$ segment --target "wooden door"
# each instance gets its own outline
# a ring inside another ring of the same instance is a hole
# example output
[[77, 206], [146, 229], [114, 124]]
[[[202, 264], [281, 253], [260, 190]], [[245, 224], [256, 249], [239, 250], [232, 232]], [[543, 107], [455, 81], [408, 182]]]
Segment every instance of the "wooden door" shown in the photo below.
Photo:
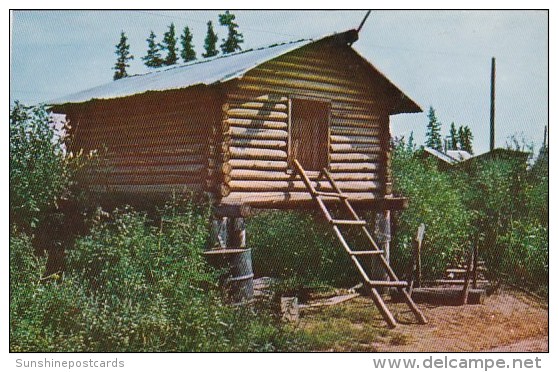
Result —
[[330, 102], [306, 99], [292, 98], [291, 103], [290, 152], [289, 157], [290, 161], [297, 159], [305, 170], [314, 171], [318, 171], [328, 166], [329, 123], [330, 119]]

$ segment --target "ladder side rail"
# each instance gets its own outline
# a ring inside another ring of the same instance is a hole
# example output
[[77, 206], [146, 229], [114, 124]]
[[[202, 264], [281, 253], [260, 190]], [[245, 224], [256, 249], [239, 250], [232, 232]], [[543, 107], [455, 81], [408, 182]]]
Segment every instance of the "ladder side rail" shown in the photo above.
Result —
[[317, 201], [318, 204], [324, 215], [330, 224], [333, 219], [331, 215], [323, 202], [319, 196], [318, 196], [316, 191], [301, 165], [296, 158], [293, 162], [296, 169], [301, 176], [302, 180], [305, 185], [310, 191], [312, 198]]

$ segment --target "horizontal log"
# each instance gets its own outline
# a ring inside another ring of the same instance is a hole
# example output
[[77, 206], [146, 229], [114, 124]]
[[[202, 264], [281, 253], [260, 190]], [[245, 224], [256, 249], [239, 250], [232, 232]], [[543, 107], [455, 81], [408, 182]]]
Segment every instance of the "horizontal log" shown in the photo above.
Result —
[[230, 142], [230, 146], [241, 147], [251, 148], [274, 149], [285, 149], [287, 146], [287, 142], [283, 140], [262, 140], [242, 138], [233, 138]]
[[380, 157], [378, 154], [364, 153], [331, 153], [330, 156], [330, 162], [344, 162], [351, 163], [370, 162], [379, 161]]
[[245, 128], [231, 127], [229, 133], [232, 137], [245, 138], [261, 139], [282, 140], [286, 140], [288, 136], [288, 132], [280, 130], [263, 129], [249, 128]]
[[224, 121], [224, 123], [230, 126], [240, 127], [244, 127], [258, 129], [281, 129], [286, 130], [288, 126], [287, 122], [275, 121], [259, 120], [245, 119], [233, 118], [229, 118]]
[[378, 137], [358, 136], [337, 135], [333, 135], [329, 138], [331, 139], [331, 143], [346, 143], [351, 144], [355, 143], [362, 144], [380, 144], [380, 140]]
[[[275, 171], [248, 170], [246, 169], [233, 169], [230, 174], [231, 178], [237, 180], [302, 180], [299, 174]], [[375, 173], [332, 173], [333, 180], [344, 181], [368, 181], [377, 180], [379, 176]], [[314, 181], [320, 177], [319, 174], [308, 177]], [[323, 181], [323, 176], [321, 178]]]
[[230, 164], [230, 162], [224, 162], [216, 161], [213, 159], [208, 159], [208, 168], [211, 169], [218, 170], [224, 174], [230, 174], [232, 168]]
[[379, 136], [381, 132], [379, 128], [351, 128], [344, 126], [340, 126], [332, 125], [330, 131], [330, 135], [343, 135], [358, 136], [375, 137]]
[[252, 208], [246, 204], [220, 204], [214, 207], [213, 212], [216, 217], [243, 217], [245, 218], [251, 216], [252, 212]]
[[[244, 203], [256, 208], [279, 209], [283, 208], [294, 209], [316, 209], [316, 203], [307, 192], [264, 192], [260, 193], [250, 192], [232, 192], [226, 197], [221, 200], [222, 203]], [[345, 193], [352, 205], [355, 209], [374, 210], [394, 210], [405, 209], [408, 205], [407, 199], [403, 198], [382, 198], [374, 192], [367, 192], [365, 193]], [[339, 198], [325, 197], [322, 199], [328, 204], [339, 204]]]
[[205, 177], [203, 174], [198, 172], [199, 173], [188, 173], [183, 175], [173, 174], [153, 174], [149, 173], [143, 174], [115, 174], [111, 173], [107, 175], [100, 175], [97, 177], [92, 177], [91, 183], [95, 183], [111, 185], [150, 185], [155, 183], [160, 184], [168, 184], [185, 185], [194, 183], [198, 184], [204, 183]]
[[381, 123], [377, 121], [368, 121], [352, 119], [345, 119], [333, 117], [331, 119], [331, 125], [335, 126], [351, 128], [362, 128], [366, 129], [370, 128], [372, 129], [381, 130]]
[[235, 147], [230, 147], [230, 152], [231, 158], [240, 159], [247, 159], [262, 160], [266, 159], [275, 160], [287, 160], [287, 151], [268, 149], [251, 148]]
[[381, 169], [381, 166], [377, 163], [334, 163], [330, 163], [330, 168], [331, 172], [366, 172], [377, 171]]
[[283, 103], [265, 102], [238, 101], [228, 100], [230, 101], [224, 104], [222, 110], [225, 112], [232, 109], [248, 109], [268, 111], [283, 112], [287, 112], [288, 108], [287, 104]]
[[170, 195], [175, 192], [178, 193], [187, 193], [193, 191], [201, 191], [205, 189], [204, 184], [194, 183], [196, 184], [162, 184], [140, 185], [92, 185], [87, 187], [93, 192], [110, 193], [116, 192], [129, 193], [139, 193], [143, 194], [160, 193], [168, 194]]
[[[233, 179], [228, 185], [232, 191], [285, 191], [289, 190], [296, 191], [303, 191], [307, 190], [303, 181], [293, 180], [295, 181], [282, 181], [278, 180], [264, 181], [246, 181]], [[341, 182], [336, 182], [339, 188], [344, 191], [357, 191], [361, 192], [366, 191], [371, 191], [379, 188], [382, 184], [372, 181], [359, 182], [355, 181], [339, 181]], [[311, 181], [313, 186], [320, 191], [334, 191], [332, 185], [327, 181]]]
[[274, 79], [278, 78], [286, 80], [305, 81], [312, 83], [325, 83], [349, 89], [360, 89], [364, 90], [369, 89], [365, 84], [361, 83], [356, 80], [339, 73], [339, 70], [333, 72], [325, 73], [322, 71], [317, 71], [313, 73], [307, 70], [295, 68], [286, 70], [284, 69], [271, 69], [263, 66], [272, 66], [268, 65], [262, 65], [262, 67], [258, 67], [251, 75], [267, 79]]
[[160, 143], [154, 143], [146, 145], [136, 144], [108, 144], [110, 143], [99, 144], [99, 146], [104, 145], [112, 152], [117, 153], [123, 154], [128, 153], [134, 153], [142, 151], [161, 151], [163, 148], [171, 150], [179, 150], [185, 154], [204, 154], [208, 153], [208, 145], [203, 143], [199, 144], [194, 144], [168, 143], [162, 142]]
[[170, 165], [206, 164], [207, 160], [207, 156], [203, 155], [171, 155], [159, 156], [156, 154], [149, 154], [145, 153], [141, 156], [115, 156], [108, 158], [100, 158], [99, 163], [106, 166], [147, 166]]
[[337, 153], [370, 153], [377, 154], [381, 152], [382, 150], [381, 146], [377, 145], [363, 144], [351, 143], [353, 144], [330, 144], [330, 148], [332, 152]]
[[369, 114], [357, 113], [349, 111], [336, 110], [332, 110], [331, 115], [334, 118], [344, 119], [348, 121], [359, 121], [371, 123], [379, 123], [384, 118], [379, 114]]
[[246, 102], [246, 101], [268, 103], [288, 103], [288, 97], [283, 95], [271, 94], [253, 95], [243, 94], [239, 92], [235, 93], [231, 93], [227, 94], [227, 100], [231, 101], [235, 101]]
[[242, 78], [243, 82], [276, 86], [280, 86], [292, 89], [305, 89], [315, 91], [319, 91], [334, 94], [357, 95], [362, 94], [362, 91], [348, 87], [343, 87], [333, 84], [314, 82], [298, 79], [284, 79], [276, 78], [271, 76], [267, 77], [258, 76], [254, 76], [254, 74], [247, 74]]
[[96, 172], [105, 172], [109, 174], [166, 174], [198, 174], [207, 168], [204, 164], [194, 164], [192, 165], [158, 165], [140, 166], [136, 165], [130, 166], [101, 166], [92, 168], [91, 171]]
[[234, 159], [230, 159], [229, 163], [232, 169], [239, 169], [239, 168], [243, 169], [264, 170], [286, 170], [288, 166], [287, 161], [278, 161], [256, 160]]
[[127, 137], [122, 134], [111, 136], [105, 134], [101, 136], [88, 136], [86, 139], [82, 132], [81, 142], [93, 145], [96, 144], [109, 144], [113, 146], [132, 147], [140, 147], [146, 145], [175, 145], [180, 144], [190, 146], [188, 145], [204, 144], [208, 142], [208, 134], [202, 135], [184, 135], [164, 136], [154, 135], [151, 133], [144, 133], [142, 137]]
[[236, 118], [256, 120], [279, 121], [286, 121], [288, 117], [287, 113], [283, 112], [252, 109], [244, 109], [239, 108], [235, 109], [230, 109], [226, 111], [226, 115], [232, 118]]
[[343, 94], [339, 93], [323, 92], [313, 89], [291, 88], [278, 86], [273, 84], [253, 83], [248, 83], [241, 80], [238, 85], [239, 89], [245, 94], [263, 94], [267, 92], [272, 92], [276, 94], [297, 95], [302, 95], [311, 98], [317, 98], [335, 100], [348, 103], [369, 104], [373, 104], [375, 100], [370, 100], [370, 96], [359, 95]]

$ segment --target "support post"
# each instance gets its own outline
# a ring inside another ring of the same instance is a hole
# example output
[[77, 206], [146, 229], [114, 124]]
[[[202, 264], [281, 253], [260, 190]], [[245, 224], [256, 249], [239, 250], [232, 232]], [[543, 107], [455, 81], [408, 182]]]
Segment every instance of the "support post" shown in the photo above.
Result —
[[[391, 214], [389, 210], [376, 212], [375, 221], [374, 232], [379, 248], [384, 251], [384, 256], [388, 264], [390, 260], [391, 222]], [[371, 279], [384, 280], [388, 280], [388, 275], [383, 267], [378, 260], [374, 260], [371, 270]]]
[[211, 240], [211, 249], [219, 249], [227, 247], [228, 239], [228, 233], [229, 217], [216, 217], [212, 219]]
[[237, 217], [232, 219], [230, 224], [229, 239], [229, 246], [235, 248], [246, 249], [246, 228], [245, 221], [243, 217]]

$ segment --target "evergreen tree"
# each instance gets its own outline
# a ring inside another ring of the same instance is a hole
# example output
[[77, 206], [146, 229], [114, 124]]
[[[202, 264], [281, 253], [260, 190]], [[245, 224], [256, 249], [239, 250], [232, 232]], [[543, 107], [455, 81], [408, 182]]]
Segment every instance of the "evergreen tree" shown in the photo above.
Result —
[[439, 123], [435, 113], [435, 109], [431, 106], [429, 110], [428, 117], [429, 121], [427, 127], [426, 139], [425, 146], [435, 149], [439, 151], [443, 151], [441, 133], [441, 123]]
[[174, 23], [171, 23], [167, 32], [164, 33], [161, 49], [166, 51], [167, 53], [165, 58], [163, 64], [168, 66], [176, 64], [178, 60], [177, 49], [177, 41], [175, 35], [175, 28]]
[[196, 53], [193, 46], [192, 42], [193, 36], [190, 31], [188, 26], [186, 26], [183, 31], [183, 33], [180, 38], [181, 38], [181, 56], [185, 63], [186, 62], [192, 61], [196, 59]]
[[116, 50], [117, 60], [113, 68], [115, 72], [113, 77], [114, 81], [128, 76], [126, 69], [129, 66], [128, 61], [133, 60], [134, 56], [130, 54], [129, 50], [130, 46], [127, 42], [127, 38], [124, 32], [125, 31], [121, 31], [120, 42], [116, 46]]
[[412, 152], [413, 152], [416, 150], [416, 146], [414, 140], [414, 134], [413, 130], [410, 134], [407, 145], [407, 151]]
[[147, 55], [141, 58], [143, 59], [145, 65], [151, 68], [156, 68], [162, 66], [164, 61], [163, 60], [160, 53], [160, 45], [155, 41], [156, 37], [155, 33], [151, 30], [150, 36], [146, 40], [148, 44], [148, 48]]
[[218, 39], [217, 35], [214, 31], [213, 26], [211, 21], [208, 21], [207, 25], [208, 27], [207, 34], [205, 40], [204, 49], [205, 47], [205, 53], [202, 54], [203, 57], [206, 58], [212, 57], [217, 55], [218, 54], [218, 50], [216, 48], [216, 43]]
[[471, 154], [473, 154], [472, 146], [473, 136], [471, 129], [467, 126], [460, 126], [458, 132], [459, 145], [459, 149], [462, 150], [469, 152]]
[[238, 27], [238, 24], [234, 22], [235, 18], [235, 15], [230, 13], [228, 10], [223, 14], [219, 14], [219, 19], [220, 25], [228, 27], [228, 34], [226, 39], [222, 39], [223, 43], [219, 46], [224, 54], [235, 52], [243, 49], [239, 45], [244, 42], [242, 34], [237, 31]]
[[450, 128], [449, 139], [449, 143], [448, 150], [457, 150], [458, 148], [459, 137], [458, 136], [457, 130], [455, 126], [454, 122], [452, 122]]

